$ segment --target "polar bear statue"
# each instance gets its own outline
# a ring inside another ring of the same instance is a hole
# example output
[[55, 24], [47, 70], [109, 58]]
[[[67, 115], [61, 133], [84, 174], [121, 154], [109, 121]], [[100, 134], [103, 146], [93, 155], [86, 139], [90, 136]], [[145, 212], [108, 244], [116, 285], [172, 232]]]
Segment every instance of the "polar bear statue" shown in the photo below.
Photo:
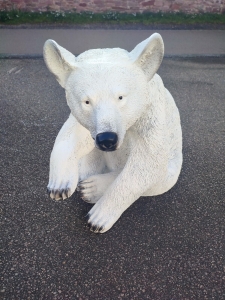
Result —
[[58, 134], [51, 154], [49, 182], [47, 190], [51, 198], [56, 200], [69, 198], [76, 189], [80, 190], [84, 201], [95, 204], [87, 215], [88, 223], [91, 230], [96, 233], [103, 233], [110, 229], [128, 207], [141, 196], [153, 196], [165, 193], [174, 186], [180, 173], [182, 162], [182, 134], [178, 109], [169, 91], [165, 88], [161, 79], [156, 73], [162, 61], [164, 53], [164, 46], [162, 38], [159, 34], [155, 33], [135, 47], [131, 52], [118, 48], [89, 50], [76, 57], [71, 53], [52, 40], [47, 40], [44, 46], [44, 58], [47, 66], [65, 90], [67, 103], [71, 111], [70, 115]]

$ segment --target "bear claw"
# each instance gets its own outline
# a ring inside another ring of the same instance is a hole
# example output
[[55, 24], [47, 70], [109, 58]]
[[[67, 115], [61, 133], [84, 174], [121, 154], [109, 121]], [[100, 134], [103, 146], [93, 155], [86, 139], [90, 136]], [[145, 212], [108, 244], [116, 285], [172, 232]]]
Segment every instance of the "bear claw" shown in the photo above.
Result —
[[100, 227], [96, 225], [93, 225], [89, 224], [90, 231], [94, 232], [95, 233], [102, 233], [102, 232], [104, 228], [105, 227], [101, 226]]
[[93, 232], [96, 232], [94, 233], [98, 232], [98, 229], [100, 229], [96, 226], [91, 226], [90, 230]]
[[100, 226], [96, 225], [91, 222], [89, 222], [90, 216], [89, 212], [85, 217], [85, 218], [87, 221], [87, 225], [90, 230], [91, 231], [95, 233], [102, 233], [103, 229], [104, 231], [104, 226]]
[[88, 228], [89, 228], [91, 232], [98, 233], [100, 232], [100, 227], [98, 227], [98, 226], [91, 223], [88, 223]]
[[71, 195], [70, 188], [62, 189], [52, 189], [48, 187], [47, 188], [47, 193], [52, 199], [57, 200], [63, 199], [63, 200], [70, 197]]

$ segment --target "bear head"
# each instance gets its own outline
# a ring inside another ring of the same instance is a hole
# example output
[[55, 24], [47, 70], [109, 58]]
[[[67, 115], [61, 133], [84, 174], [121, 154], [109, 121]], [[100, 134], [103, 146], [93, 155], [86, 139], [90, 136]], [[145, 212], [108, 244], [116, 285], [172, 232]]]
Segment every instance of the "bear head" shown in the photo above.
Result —
[[119, 48], [107, 49], [94, 49], [85, 52], [76, 57], [71, 53], [60, 46], [53, 40], [47, 40], [44, 46], [44, 57], [46, 64], [49, 69], [56, 77], [61, 86], [65, 89], [68, 106], [70, 107], [71, 112], [80, 124], [90, 131], [92, 137], [95, 141], [96, 147], [104, 151], [113, 151], [119, 148], [123, 142], [126, 131], [145, 113], [151, 103], [149, 103], [149, 92], [148, 83], [157, 71], [161, 63], [164, 52], [164, 47], [162, 39], [160, 35], [156, 33], [140, 43], [130, 52]]

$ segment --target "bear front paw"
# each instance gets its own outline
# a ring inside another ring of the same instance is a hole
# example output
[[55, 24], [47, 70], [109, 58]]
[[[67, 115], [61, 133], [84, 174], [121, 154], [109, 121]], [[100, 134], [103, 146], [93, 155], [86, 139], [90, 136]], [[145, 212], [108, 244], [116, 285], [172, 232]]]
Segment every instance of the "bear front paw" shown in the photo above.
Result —
[[71, 189], [69, 187], [63, 188], [58, 188], [60, 189], [54, 188], [50, 188], [48, 185], [47, 190], [47, 192], [50, 197], [55, 200], [58, 200], [63, 199], [63, 200], [70, 197], [72, 194]]
[[108, 206], [106, 210], [105, 206], [104, 208], [99, 205], [98, 206], [99, 202], [97, 202], [87, 215], [86, 217], [88, 224], [88, 226], [92, 232], [97, 233], [103, 233], [109, 230], [120, 217], [123, 211], [117, 211], [112, 208], [111, 210]]

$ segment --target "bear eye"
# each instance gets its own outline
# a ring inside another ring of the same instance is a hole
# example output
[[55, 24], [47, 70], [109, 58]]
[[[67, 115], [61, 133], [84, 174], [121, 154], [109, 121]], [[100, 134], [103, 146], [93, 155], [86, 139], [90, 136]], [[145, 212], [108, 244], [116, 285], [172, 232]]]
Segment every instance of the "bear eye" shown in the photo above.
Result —
[[84, 103], [89, 104], [90, 102], [88, 100]]
[[122, 100], [124, 98], [121, 96], [119, 96], [119, 99]]

